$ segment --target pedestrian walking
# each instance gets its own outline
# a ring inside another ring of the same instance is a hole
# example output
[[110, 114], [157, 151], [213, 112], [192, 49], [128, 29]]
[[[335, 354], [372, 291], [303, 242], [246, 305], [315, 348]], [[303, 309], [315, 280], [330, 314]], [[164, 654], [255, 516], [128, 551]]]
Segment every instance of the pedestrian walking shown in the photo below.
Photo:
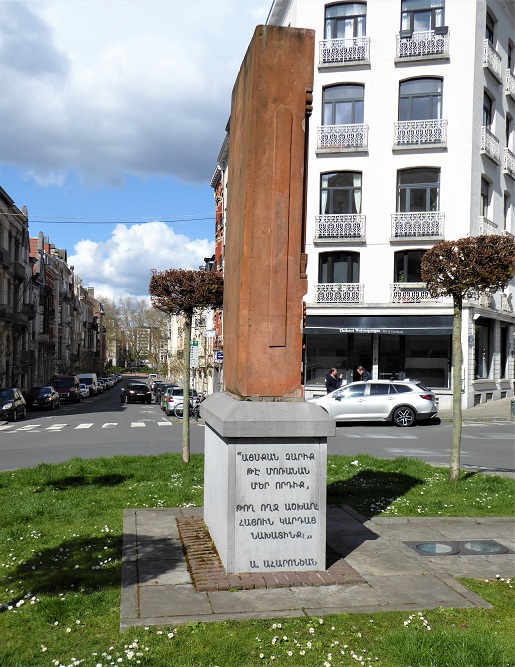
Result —
[[334, 391], [340, 387], [342, 383], [343, 378], [342, 374], [338, 377], [336, 368], [331, 368], [329, 372], [326, 375], [325, 385], [326, 387], [327, 393]]

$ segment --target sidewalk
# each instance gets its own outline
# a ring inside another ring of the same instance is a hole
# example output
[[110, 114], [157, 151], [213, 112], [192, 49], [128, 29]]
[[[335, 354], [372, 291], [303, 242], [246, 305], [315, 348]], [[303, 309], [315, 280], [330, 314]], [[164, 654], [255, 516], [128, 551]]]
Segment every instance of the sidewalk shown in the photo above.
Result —
[[[368, 521], [348, 506], [327, 508], [327, 551], [328, 569], [323, 572], [245, 574], [225, 576], [215, 553], [205, 551], [205, 543], [200, 548], [204, 556], [201, 576], [195, 565], [186, 561], [177, 523], [197, 521], [202, 517], [202, 508], [174, 509], [132, 509], [125, 510], [120, 627], [176, 625], [197, 622], [314, 616], [346, 612], [370, 613], [393, 610], [413, 611], [442, 607], [465, 608], [490, 606], [485, 601], [457, 581], [457, 577], [482, 578], [515, 577], [515, 518], [374, 518]], [[505, 547], [504, 553], [490, 554], [425, 556], [411, 548], [408, 542], [466, 541], [470, 543], [477, 540], [494, 540]]]
[[[472, 421], [513, 421], [515, 425], [515, 416], [511, 416], [511, 410], [512, 408], [511, 401], [515, 401], [515, 397], [508, 397], [503, 399], [492, 401], [470, 408], [462, 410], [462, 417], [463, 421], [469, 420]], [[443, 420], [452, 420], [452, 409], [438, 411], [438, 417]]]

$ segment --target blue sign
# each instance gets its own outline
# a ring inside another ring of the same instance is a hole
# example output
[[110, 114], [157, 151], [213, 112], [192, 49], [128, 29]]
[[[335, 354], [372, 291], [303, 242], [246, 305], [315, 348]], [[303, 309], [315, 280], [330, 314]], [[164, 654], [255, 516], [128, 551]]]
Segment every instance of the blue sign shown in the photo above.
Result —
[[215, 358], [215, 362], [219, 362], [219, 363], [223, 362], [223, 351], [219, 350], [214, 352]]

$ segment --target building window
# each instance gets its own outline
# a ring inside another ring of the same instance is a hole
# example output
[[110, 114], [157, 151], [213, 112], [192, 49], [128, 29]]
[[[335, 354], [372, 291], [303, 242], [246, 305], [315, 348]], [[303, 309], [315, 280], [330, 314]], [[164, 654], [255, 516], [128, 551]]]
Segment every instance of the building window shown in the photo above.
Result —
[[510, 146], [510, 142], [512, 129], [512, 118], [508, 115], [506, 116], [505, 133], [506, 146], [509, 150]]
[[511, 205], [511, 196], [505, 192], [504, 195], [504, 230], [509, 232], [511, 229], [510, 219]]
[[421, 273], [421, 260], [426, 250], [410, 250], [396, 252], [394, 258], [394, 282], [398, 283], [411, 282], [418, 283], [422, 282]]
[[442, 79], [422, 78], [420, 79], [413, 79], [401, 82], [399, 92], [399, 121], [409, 121], [435, 119], [441, 119], [442, 105]]
[[362, 177], [360, 172], [336, 172], [336, 173], [322, 174], [321, 179], [321, 193], [320, 212], [322, 215], [327, 214], [361, 214], [362, 182]]
[[359, 253], [349, 252], [331, 252], [329, 253], [321, 253], [319, 257], [319, 283], [359, 283]]
[[483, 98], [483, 126], [490, 129], [492, 122], [492, 116], [493, 102], [490, 96], [485, 92]]
[[490, 14], [488, 13], [487, 12], [486, 17], [485, 38], [489, 41], [492, 46], [494, 45], [494, 21]]
[[500, 332], [500, 378], [504, 379], [509, 377], [509, 366], [508, 362], [509, 358], [509, 326], [501, 323]]
[[481, 178], [481, 183], [480, 206], [480, 216], [488, 218], [489, 198], [489, 184], [485, 178]]
[[491, 363], [491, 321], [487, 319], [479, 318], [475, 323], [475, 379], [489, 378]]
[[402, 0], [401, 7], [401, 30], [409, 30], [415, 32], [423, 32], [433, 30], [438, 27], [444, 26], [445, 0]]
[[323, 125], [336, 125], [359, 124], [363, 124], [364, 108], [364, 86], [360, 85], [352, 85], [341, 85], [324, 88], [323, 93]]
[[366, 3], [346, 3], [342, 4], [331, 5], [325, 8], [325, 24], [324, 33], [325, 39], [364, 37], [366, 34]]
[[433, 168], [415, 168], [399, 171], [398, 174], [397, 197], [397, 212], [426, 212], [439, 210], [439, 186], [440, 170]]

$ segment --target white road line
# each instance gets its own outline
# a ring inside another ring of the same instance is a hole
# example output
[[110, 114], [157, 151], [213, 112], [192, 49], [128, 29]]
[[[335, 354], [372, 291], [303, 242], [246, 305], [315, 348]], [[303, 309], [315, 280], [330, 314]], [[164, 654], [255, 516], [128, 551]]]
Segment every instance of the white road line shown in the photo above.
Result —
[[132, 422], [131, 424], [131, 428], [134, 427], [144, 427], [147, 425], [143, 422]]
[[7, 430], [13, 428], [14, 424], [7, 424], [0, 426], [0, 431]]
[[67, 424], [55, 424], [51, 426], [46, 428], [45, 430], [52, 431], [56, 431], [61, 430], [65, 427], [69, 425]]
[[90, 428], [95, 424], [91, 423], [84, 423], [77, 425], [75, 428], [75, 430], [82, 429], [88, 429]]
[[158, 426], [163, 426], [172, 425], [172, 422], [168, 421], [160, 421], [162, 422], [157, 422]]
[[112, 428], [117, 426], [119, 424], [117, 423], [104, 423], [101, 428]]
[[21, 426], [16, 429], [18, 431], [30, 431], [40, 427], [42, 425], [38, 424], [30, 424], [22, 426]]

